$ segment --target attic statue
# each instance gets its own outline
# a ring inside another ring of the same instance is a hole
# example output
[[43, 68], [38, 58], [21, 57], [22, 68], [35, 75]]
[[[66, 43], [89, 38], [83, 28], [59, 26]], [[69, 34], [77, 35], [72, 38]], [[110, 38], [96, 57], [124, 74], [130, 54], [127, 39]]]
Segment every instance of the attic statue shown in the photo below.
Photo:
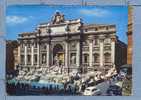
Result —
[[65, 18], [64, 20], [64, 15], [59, 13], [60, 12], [56, 12], [56, 13], [53, 18], [53, 24], [60, 24], [58, 23], [64, 22]]

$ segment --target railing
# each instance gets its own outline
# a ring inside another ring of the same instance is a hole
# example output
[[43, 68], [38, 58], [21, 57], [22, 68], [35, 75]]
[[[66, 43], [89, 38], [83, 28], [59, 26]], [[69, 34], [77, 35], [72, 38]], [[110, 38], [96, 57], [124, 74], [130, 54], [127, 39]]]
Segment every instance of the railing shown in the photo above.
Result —
[[89, 66], [89, 63], [84, 63], [81, 65], [85, 66]]
[[47, 50], [43, 48], [39, 50], [43, 52], [45, 51], [46, 53]]
[[99, 62], [95, 62], [94, 64], [93, 62], [93, 66], [97, 65], [97, 66], [101, 64]]
[[37, 63], [34, 63], [34, 65], [37, 65]]
[[112, 63], [110, 62], [104, 62], [104, 65], [111, 65], [112, 67]]
[[31, 65], [31, 62], [28, 62], [27, 65]]
[[82, 50], [84, 51], [88, 51], [90, 49], [87, 47], [83, 47]]
[[108, 51], [106, 50], [111, 50], [111, 46], [106, 46], [105, 45], [104, 50]]
[[93, 47], [94, 52], [95, 50], [98, 51], [101, 49], [98, 47]]
[[34, 52], [37, 52], [37, 48], [34, 48]]

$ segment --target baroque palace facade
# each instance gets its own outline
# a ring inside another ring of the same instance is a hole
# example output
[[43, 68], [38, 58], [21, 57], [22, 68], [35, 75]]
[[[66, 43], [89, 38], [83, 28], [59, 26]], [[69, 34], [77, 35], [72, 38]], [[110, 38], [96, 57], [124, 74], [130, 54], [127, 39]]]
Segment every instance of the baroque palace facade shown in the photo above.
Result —
[[69, 73], [75, 71], [77, 71], [81, 73], [86, 73], [90, 71], [101, 71], [106, 74], [111, 68], [115, 68], [118, 70], [119, 67], [127, 62], [127, 46], [121, 41], [120, 41], [116, 35], [116, 26], [114, 25], [106, 25], [100, 24], [102, 25], [93, 24], [85, 25], [82, 21], [81, 19], [67, 20], [65, 20], [64, 15], [58, 12], [57, 11], [49, 23], [45, 23], [39, 24], [34, 32], [28, 33], [30, 32], [19, 34], [18, 40], [19, 42], [18, 52], [19, 62], [19, 66], [20, 70], [24, 69], [31, 70], [40, 68], [44, 68], [48, 70], [49, 71], [53, 70], [54, 66], [56, 66], [61, 69], [61, 73]]

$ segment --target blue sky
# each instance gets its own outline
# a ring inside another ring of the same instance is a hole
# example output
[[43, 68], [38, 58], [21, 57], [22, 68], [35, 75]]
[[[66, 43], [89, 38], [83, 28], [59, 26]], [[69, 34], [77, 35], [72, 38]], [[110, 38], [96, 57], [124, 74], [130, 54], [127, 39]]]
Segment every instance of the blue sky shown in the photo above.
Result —
[[49, 6], [29, 5], [23, 6], [19, 5], [21, 6], [10, 6], [7, 8], [6, 17], [6, 30], [7, 36], [6, 34], [6, 39], [10, 39], [12, 40], [17, 39], [18, 34], [24, 32], [30, 32], [34, 31], [38, 24], [46, 22], [49, 22], [56, 11], [61, 11], [59, 12], [64, 13], [66, 21], [68, 19], [73, 19], [82, 18], [84, 23], [89, 24], [114, 24], [116, 25], [117, 33], [116, 33], [120, 40], [121, 40], [126, 43], [127, 43], [127, 39], [126, 35], [127, 29], [128, 15], [128, 11], [127, 7], [123, 6]]

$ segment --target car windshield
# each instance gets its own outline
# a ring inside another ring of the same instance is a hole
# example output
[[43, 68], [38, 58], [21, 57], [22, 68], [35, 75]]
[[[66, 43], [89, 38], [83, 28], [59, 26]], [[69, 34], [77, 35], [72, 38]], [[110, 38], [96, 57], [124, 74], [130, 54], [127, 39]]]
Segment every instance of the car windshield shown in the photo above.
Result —
[[92, 92], [98, 90], [96, 88], [92, 90]]
[[110, 86], [110, 89], [119, 89], [119, 87], [117, 86]]
[[90, 91], [90, 89], [86, 89], [86, 91]]

